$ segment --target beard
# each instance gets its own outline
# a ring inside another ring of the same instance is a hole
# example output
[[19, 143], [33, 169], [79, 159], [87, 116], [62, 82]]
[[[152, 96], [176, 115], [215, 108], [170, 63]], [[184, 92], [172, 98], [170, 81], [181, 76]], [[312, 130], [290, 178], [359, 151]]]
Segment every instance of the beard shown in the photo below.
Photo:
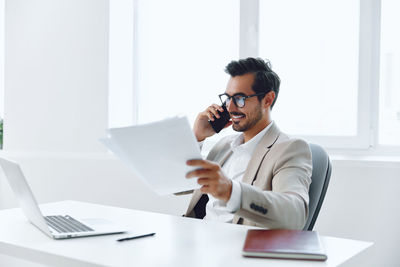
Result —
[[[258, 105], [256, 109], [247, 116], [246, 115], [245, 120], [241, 121], [238, 123], [233, 123], [232, 127], [235, 131], [240, 132], [244, 132], [254, 127], [262, 118], [262, 114], [261, 105]], [[235, 115], [245, 115], [242, 113], [233, 112], [230, 114]]]

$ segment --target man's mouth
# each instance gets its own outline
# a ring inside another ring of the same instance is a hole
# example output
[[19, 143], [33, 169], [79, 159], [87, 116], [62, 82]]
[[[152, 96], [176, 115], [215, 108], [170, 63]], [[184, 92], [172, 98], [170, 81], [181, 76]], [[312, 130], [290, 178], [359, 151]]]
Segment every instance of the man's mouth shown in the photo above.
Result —
[[241, 121], [241, 120], [245, 118], [245, 115], [244, 114], [236, 113], [232, 113], [230, 114], [231, 116], [232, 122], [236, 123]]

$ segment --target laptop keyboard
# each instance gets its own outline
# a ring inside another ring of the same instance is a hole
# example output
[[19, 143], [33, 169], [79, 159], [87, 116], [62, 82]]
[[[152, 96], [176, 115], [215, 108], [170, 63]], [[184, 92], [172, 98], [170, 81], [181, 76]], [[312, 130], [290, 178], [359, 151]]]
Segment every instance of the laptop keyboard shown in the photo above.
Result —
[[83, 232], [94, 231], [94, 230], [78, 221], [67, 215], [65, 216], [58, 215], [56, 216], [45, 216], [45, 219], [48, 225], [51, 227], [56, 231], [60, 233], [75, 232]]

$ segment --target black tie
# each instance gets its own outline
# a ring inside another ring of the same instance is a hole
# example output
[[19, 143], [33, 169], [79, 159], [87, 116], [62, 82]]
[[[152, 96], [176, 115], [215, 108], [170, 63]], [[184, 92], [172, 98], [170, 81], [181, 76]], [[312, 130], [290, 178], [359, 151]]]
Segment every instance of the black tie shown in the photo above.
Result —
[[209, 198], [207, 194], [203, 194], [201, 198], [199, 200], [195, 206], [193, 210], [194, 210], [196, 218], [202, 219], [205, 217], [206, 213], [206, 205], [209, 200]]

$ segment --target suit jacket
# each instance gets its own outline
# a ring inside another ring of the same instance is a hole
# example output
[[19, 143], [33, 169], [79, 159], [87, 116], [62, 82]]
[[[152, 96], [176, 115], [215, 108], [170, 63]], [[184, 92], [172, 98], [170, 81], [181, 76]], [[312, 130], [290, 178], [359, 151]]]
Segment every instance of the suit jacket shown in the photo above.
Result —
[[[280, 131], [274, 122], [271, 127], [266, 133], [257, 146], [250, 161], [240, 184], [241, 188], [241, 204], [239, 210], [234, 213], [233, 223], [249, 225], [272, 229], [273, 228], [302, 229], [307, 219], [309, 197], [308, 192], [311, 181], [312, 165], [311, 152], [307, 143], [300, 139], [292, 139]], [[232, 153], [230, 144], [236, 135], [232, 135], [222, 139], [215, 145], [207, 156], [208, 160], [218, 163], [222, 166], [226, 160]], [[205, 197], [199, 190], [195, 190], [185, 216], [192, 217], [204, 217], [206, 204]]]

